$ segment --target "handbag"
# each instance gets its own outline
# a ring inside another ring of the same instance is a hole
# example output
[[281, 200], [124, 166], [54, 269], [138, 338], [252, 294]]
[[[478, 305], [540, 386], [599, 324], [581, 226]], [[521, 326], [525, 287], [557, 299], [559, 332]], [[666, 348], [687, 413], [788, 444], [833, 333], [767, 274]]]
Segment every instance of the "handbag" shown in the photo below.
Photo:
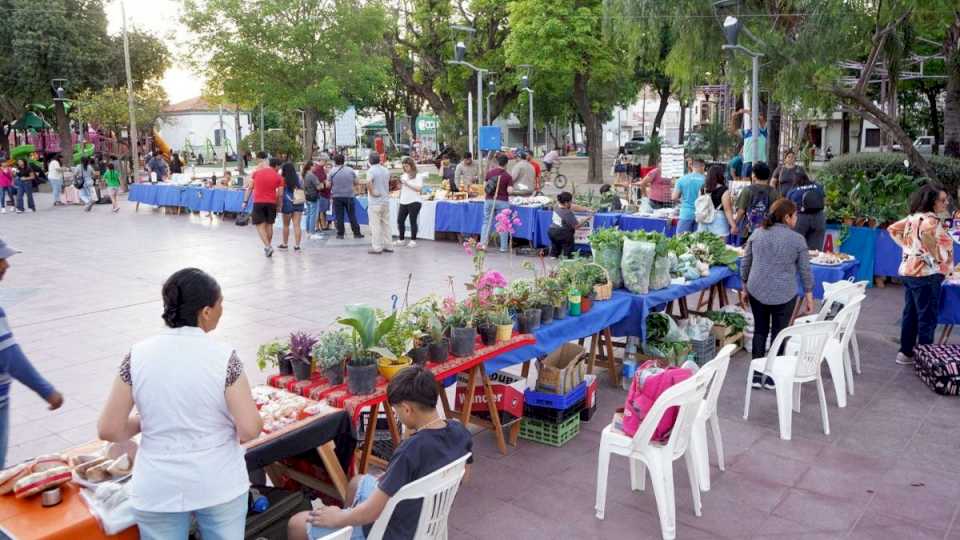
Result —
[[235, 226], [248, 226], [251, 217], [249, 213], [243, 212], [237, 215], [235, 221]]
[[292, 204], [297, 205], [303, 205], [306, 201], [306, 197], [305, 190], [298, 187], [293, 190]]

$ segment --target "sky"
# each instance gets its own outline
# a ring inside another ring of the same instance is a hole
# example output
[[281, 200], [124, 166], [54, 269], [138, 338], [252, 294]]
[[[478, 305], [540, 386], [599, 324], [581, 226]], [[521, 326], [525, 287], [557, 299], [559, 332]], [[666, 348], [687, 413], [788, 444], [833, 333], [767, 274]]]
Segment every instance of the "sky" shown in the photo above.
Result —
[[[171, 52], [174, 60], [172, 67], [168, 69], [162, 81], [162, 85], [167, 92], [170, 103], [174, 103], [199, 96], [203, 87], [203, 80], [184, 66], [178, 64], [176, 59], [186, 53], [185, 41], [189, 38], [189, 34], [179, 22], [180, 12], [180, 2], [176, 0], [126, 0], [126, 9], [128, 21], [128, 29], [133, 26], [148, 31], [163, 40]], [[120, 0], [107, 0], [105, 4], [108, 21], [108, 30], [111, 34], [121, 32], [122, 23]]]

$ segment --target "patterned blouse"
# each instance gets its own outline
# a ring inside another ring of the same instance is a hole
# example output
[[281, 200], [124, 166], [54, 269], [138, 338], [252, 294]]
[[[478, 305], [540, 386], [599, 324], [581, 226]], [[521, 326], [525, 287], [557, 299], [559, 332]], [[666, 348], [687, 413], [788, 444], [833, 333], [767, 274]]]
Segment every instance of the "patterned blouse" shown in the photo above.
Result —
[[892, 238], [903, 250], [902, 261], [899, 268], [900, 276], [917, 277], [924, 277], [936, 274], [949, 274], [953, 266], [953, 240], [942, 224], [941, 220], [934, 213], [917, 213], [895, 223], [887, 229]]
[[[229, 387], [236, 383], [243, 371], [243, 365], [235, 351], [231, 355], [228, 362], [225, 380], [225, 388]], [[121, 381], [128, 385], [132, 385], [132, 381], [130, 369], [130, 353], [126, 353], [119, 369], [119, 374]]]

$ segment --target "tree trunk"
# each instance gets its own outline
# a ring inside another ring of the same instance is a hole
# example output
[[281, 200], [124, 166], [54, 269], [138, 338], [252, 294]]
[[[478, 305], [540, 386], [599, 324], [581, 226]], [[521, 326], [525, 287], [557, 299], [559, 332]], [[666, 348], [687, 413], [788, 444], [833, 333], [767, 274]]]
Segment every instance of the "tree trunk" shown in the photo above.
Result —
[[938, 107], [937, 98], [939, 93], [937, 89], [924, 86], [923, 91], [929, 105], [929, 124], [932, 129], [934, 138], [933, 154], [938, 155], [940, 146], [943, 140], [942, 136], [940, 112]]
[[576, 151], [576, 129], [575, 120], [571, 117], [570, 125], [570, 129], [571, 143], [574, 148], [574, 151]]
[[5, 156], [9, 158], [10, 154], [10, 140], [9, 138], [10, 130], [6, 128], [0, 128], [0, 132], [2, 132], [2, 138], [0, 138], [0, 147], [3, 151]]
[[586, 134], [586, 147], [588, 155], [587, 183], [603, 183], [603, 173], [602, 128], [600, 118], [592, 108], [588, 93], [588, 75], [577, 73], [574, 79], [573, 95], [578, 114], [583, 118]]
[[678, 133], [678, 145], [684, 145], [685, 133], [686, 113], [687, 105], [682, 100], [680, 103], [679, 130]]
[[658, 84], [657, 91], [660, 97], [658, 109], [654, 119], [651, 135], [651, 139], [659, 134], [662, 121], [669, 102], [670, 93], [669, 86], [661, 87]]
[[244, 174], [244, 161], [240, 151], [240, 143], [242, 139], [242, 134], [240, 122], [240, 112], [239, 105], [235, 105], [235, 111], [234, 115], [235, 127], [236, 149], [238, 176], [242, 177]]
[[312, 159], [313, 153], [313, 147], [315, 139], [317, 119], [318, 114], [315, 108], [311, 107], [306, 107], [304, 110], [304, 125], [303, 148], [303, 159], [306, 160]]
[[841, 137], [841, 143], [840, 154], [848, 154], [850, 150], [850, 130], [851, 124], [849, 112], [842, 112]]
[[960, 159], [960, 9], [954, 12], [954, 19], [946, 34], [943, 49], [948, 77], [946, 86], [945, 105], [943, 113], [943, 134], [945, 150], [944, 155]]
[[767, 126], [768, 130], [767, 153], [766, 160], [771, 170], [775, 170], [779, 162], [779, 154], [781, 138], [782, 113], [778, 102], [772, 100], [767, 103]]
[[395, 145], [399, 141], [399, 137], [396, 131], [396, 111], [384, 111], [385, 125], [386, 129], [392, 138]]
[[69, 119], [66, 113], [63, 101], [54, 100], [57, 127], [60, 143], [61, 162], [63, 166], [68, 167], [73, 166], [73, 147]]

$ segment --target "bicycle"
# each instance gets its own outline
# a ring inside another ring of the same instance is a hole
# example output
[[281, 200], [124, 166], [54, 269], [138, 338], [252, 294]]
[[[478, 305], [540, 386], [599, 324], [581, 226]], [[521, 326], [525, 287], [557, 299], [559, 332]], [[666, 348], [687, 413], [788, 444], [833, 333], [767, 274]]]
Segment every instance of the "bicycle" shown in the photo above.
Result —
[[544, 170], [542, 173], [542, 184], [545, 185], [548, 183], [552, 182], [555, 188], [561, 190], [565, 188], [567, 184], [567, 177], [560, 173], [560, 161], [553, 163], [553, 170]]

